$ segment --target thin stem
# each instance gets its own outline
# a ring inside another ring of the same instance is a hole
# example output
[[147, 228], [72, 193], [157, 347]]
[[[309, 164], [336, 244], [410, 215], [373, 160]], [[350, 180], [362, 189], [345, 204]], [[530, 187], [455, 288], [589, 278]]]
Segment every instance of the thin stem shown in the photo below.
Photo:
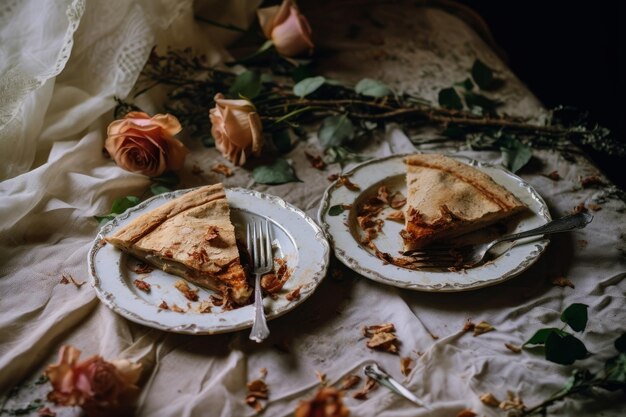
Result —
[[201, 22], [209, 24], [220, 28], [238, 32], [243, 33], [247, 32], [246, 31], [246, 30], [238, 27], [231, 24], [226, 24], [215, 21], [214, 20], [199, 16], [194, 16], [195, 19]]

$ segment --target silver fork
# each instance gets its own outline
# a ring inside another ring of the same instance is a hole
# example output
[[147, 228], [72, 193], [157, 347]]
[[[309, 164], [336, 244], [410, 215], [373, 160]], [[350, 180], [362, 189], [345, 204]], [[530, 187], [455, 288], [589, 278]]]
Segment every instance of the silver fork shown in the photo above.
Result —
[[261, 287], [261, 277], [272, 270], [273, 266], [272, 239], [268, 221], [265, 220], [264, 231], [260, 223], [247, 224], [247, 248], [250, 255], [252, 266], [252, 271], [255, 275], [254, 314], [253, 324], [249, 338], [259, 343], [268, 337], [270, 332], [266, 322]]
[[[533, 229], [518, 233], [506, 235], [484, 244], [478, 244], [455, 247], [440, 247], [434, 246], [421, 249], [403, 252], [403, 255], [408, 256], [425, 267], [434, 266], [449, 266], [469, 268], [476, 266], [485, 260], [489, 255], [498, 253], [502, 255], [503, 251], [495, 251], [502, 242], [509, 242], [528, 237], [566, 232], [583, 228], [593, 220], [593, 216], [588, 213], [576, 213], [549, 222], [539, 227]], [[513, 246], [509, 245], [504, 251]]]

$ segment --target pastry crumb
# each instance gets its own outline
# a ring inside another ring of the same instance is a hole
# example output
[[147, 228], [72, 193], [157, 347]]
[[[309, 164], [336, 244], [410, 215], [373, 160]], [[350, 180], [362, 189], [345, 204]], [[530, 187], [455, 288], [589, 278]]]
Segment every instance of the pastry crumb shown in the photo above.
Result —
[[174, 284], [175, 288], [179, 290], [189, 301], [194, 301], [192, 302], [198, 301], [198, 289], [191, 289], [186, 281], [182, 280], [177, 280]]
[[134, 286], [138, 289], [146, 293], [150, 293], [151, 289], [151, 285], [147, 282], [143, 280], [139, 279], [135, 279], [133, 282]]

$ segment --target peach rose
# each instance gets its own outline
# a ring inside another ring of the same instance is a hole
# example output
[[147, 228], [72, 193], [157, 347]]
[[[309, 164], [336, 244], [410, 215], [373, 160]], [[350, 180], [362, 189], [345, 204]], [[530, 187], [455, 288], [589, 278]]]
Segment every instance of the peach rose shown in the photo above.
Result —
[[279, 54], [289, 57], [293, 57], [305, 53], [311, 54], [314, 47], [311, 37], [312, 32], [307, 20], [299, 11], [291, 0], [284, 0], [280, 6], [275, 6], [259, 9], [257, 12], [261, 27], [266, 37], [272, 40], [275, 47]]
[[242, 99], [232, 100], [226, 98], [219, 92], [215, 97], [216, 106], [210, 110], [210, 118], [212, 125], [211, 132], [215, 140], [216, 148], [228, 159], [236, 165], [244, 165], [250, 154], [258, 156], [263, 145], [262, 127], [260, 118], [254, 106], [250, 101]]
[[103, 411], [127, 407], [133, 400], [138, 391], [136, 384], [141, 372], [141, 364], [135, 363], [125, 360], [120, 360], [109, 362], [96, 355], [79, 363], [80, 350], [68, 345], [61, 347], [59, 354], [59, 362], [54, 365], [49, 365], [45, 372], [53, 387], [53, 391], [48, 394], [48, 400], [58, 405], [67, 406], [80, 406], [92, 415], [99, 414]]
[[177, 170], [182, 168], [188, 150], [174, 135], [181, 131], [181, 126], [176, 117], [168, 114], [158, 114], [152, 117], [145, 113], [134, 111], [129, 113], [122, 119], [113, 121], [108, 127], [105, 147], [118, 166], [126, 170], [149, 176], [158, 176], [167, 170]]

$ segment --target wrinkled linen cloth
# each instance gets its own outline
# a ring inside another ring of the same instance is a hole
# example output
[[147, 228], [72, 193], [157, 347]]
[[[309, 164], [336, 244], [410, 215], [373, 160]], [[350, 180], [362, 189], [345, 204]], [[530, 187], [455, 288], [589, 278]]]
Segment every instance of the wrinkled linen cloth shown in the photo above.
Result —
[[[83, 357], [99, 354], [110, 359], [122, 357], [144, 364], [137, 416], [242, 416], [255, 414], [244, 402], [247, 381], [257, 378], [261, 367], [268, 370], [269, 399], [265, 416], [287, 416], [319, 387], [316, 371], [323, 372], [332, 384], [374, 360], [431, 406], [432, 411], [418, 408], [382, 387], [371, 393], [366, 401], [353, 399], [349, 391], [345, 401], [354, 416], [453, 416], [467, 407], [480, 415], [501, 416], [505, 412], [481, 404], [479, 395], [489, 391], [502, 401], [510, 390], [531, 407], [559, 389], [576, 366], [599, 371], [604, 360], [615, 353], [612, 345], [626, 324], [625, 203], [609, 195], [610, 185], [583, 189], [578, 178], [601, 174], [582, 154], [571, 162], [555, 151], [534, 151], [533, 161], [519, 173], [544, 197], [554, 218], [569, 213], [580, 203], [601, 205], [592, 223], [584, 230], [555, 236], [540, 260], [520, 276], [497, 286], [464, 293], [417, 293], [376, 283], [345, 269], [343, 279], [326, 278], [310, 299], [286, 315], [270, 322], [271, 337], [260, 345], [248, 340], [248, 331], [211, 336], [189, 336], [163, 332], [126, 321], [99, 302], [91, 286], [60, 285], [61, 276], [70, 274], [79, 281], [88, 280], [87, 253], [99, 227], [91, 216], [106, 213], [117, 196], [142, 195], [150, 183], [146, 178], [123, 171], [101, 155], [107, 125], [112, 120], [113, 96], [125, 97], [134, 83], [153, 44], [196, 47], [216, 63], [228, 56], [225, 47], [237, 34], [193, 21], [191, 1], [30, 1], [5, 3], [1, 8], [0, 153], [3, 180], [0, 187], [0, 391], [5, 393], [3, 409], [16, 409], [44, 397], [50, 386], [34, 384], [46, 365], [55, 361], [59, 346], [70, 343], [83, 351]], [[301, 5], [313, 26], [321, 71], [330, 77], [353, 83], [364, 77], [379, 79], [399, 90], [408, 90], [436, 102], [437, 91], [465, 79], [476, 57], [495, 69], [504, 84], [493, 96], [504, 101], [506, 113], [541, 118], [542, 106], [497, 56], [477, 21], [447, 3], [426, 6], [420, 3], [328, 2]], [[277, 195], [315, 216], [329, 175], [340, 171], [335, 164], [320, 172], [310, 167], [303, 150], [320, 153], [314, 132], [287, 155], [303, 182], [275, 186], [255, 185], [248, 170], [239, 167], [229, 179], [209, 171], [212, 164], [225, 162], [218, 152], [187, 140], [192, 151], [181, 174], [183, 188], [222, 181], [227, 186], [242, 186]], [[581, 337], [593, 355], [569, 367], [547, 362], [538, 351], [510, 352], [503, 344], [522, 345], [538, 328], [559, 326], [559, 313], [572, 302], [589, 304], [589, 325]], [[553, 415], [624, 415], [624, 397], [599, 393], [597, 398], [562, 402], [550, 408]], [[360, 330], [364, 325], [394, 322], [400, 342], [400, 356], [367, 349]], [[255, 1], [213, 2], [202, 10], [213, 19], [247, 27], [254, 18]], [[399, 128], [391, 126], [362, 150], [371, 157], [410, 152], [417, 149]], [[419, 149], [455, 153], [498, 164], [497, 152], [473, 152], [454, 142], [438, 142]], [[462, 331], [466, 319], [490, 322], [497, 330], [476, 337]], [[414, 370], [405, 378], [401, 375], [399, 356], [414, 358]], [[554, 286], [552, 279], [566, 276], [576, 288]], [[78, 409], [52, 407], [60, 416], [79, 415]], [[556, 170], [563, 178], [557, 182], [543, 175]], [[193, 164], [203, 168], [204, 174], [191, 174]], [[161, 108], [153, 101], [151, 111]]]

